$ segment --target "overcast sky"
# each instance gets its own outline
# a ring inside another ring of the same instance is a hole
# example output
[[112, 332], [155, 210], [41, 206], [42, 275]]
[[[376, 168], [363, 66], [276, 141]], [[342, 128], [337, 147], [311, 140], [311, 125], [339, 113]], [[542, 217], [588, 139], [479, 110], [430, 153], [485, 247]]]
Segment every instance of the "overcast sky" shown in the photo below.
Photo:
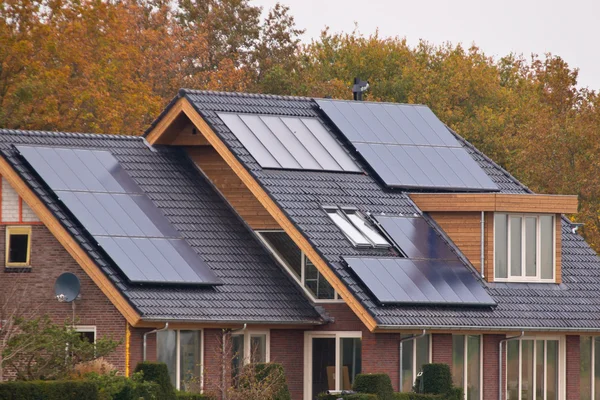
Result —
[[[449, 41], [467, 46], [476, 43], [488, 56], [503, 56], [512, 52], [528, 56], [532, 53], [542, 54], [550, 52], [565, 59], [569, 65], [580, 69], [579, 80], [580, 86], [598, 90], [600, 85], [600, 0], [506, 0], [500, 1], [476, 0], [279, 0], [284, 4], [289, 5], [299, 27], [306, 29], [305, 41], [318, 36], [324, 27], [329, 26], [333, 32], [352, 32], [355, 21], [363, 34], [373, 33], [378, 27], [382, 36], [393, 36], [406, 37], [410, 44], [416, 44], [420, 38], [436, 44]], [[253, 0], [253, 4], [260, 5], [267, 9], [273, 6], [278, 0]]]

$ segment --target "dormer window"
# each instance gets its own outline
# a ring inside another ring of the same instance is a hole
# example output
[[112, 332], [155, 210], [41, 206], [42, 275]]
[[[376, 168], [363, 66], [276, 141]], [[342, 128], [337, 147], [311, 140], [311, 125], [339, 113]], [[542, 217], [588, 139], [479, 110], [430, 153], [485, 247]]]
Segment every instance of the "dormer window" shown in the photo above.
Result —
[[368, 248], [372, 247], [381, 248], [387, 248], [391, 246], [389, 242], [372, 227], [363, 214], [353, 208], [344, 208], [340, 209], [336, 207], [327, 207], [325, 210], [331, 219], [350, 241], [356, 247], [361, 247]]
[[555, 282], [555, 226], [554, 215], [518, 214], [494, 213], [494, 259], [495, 281]]

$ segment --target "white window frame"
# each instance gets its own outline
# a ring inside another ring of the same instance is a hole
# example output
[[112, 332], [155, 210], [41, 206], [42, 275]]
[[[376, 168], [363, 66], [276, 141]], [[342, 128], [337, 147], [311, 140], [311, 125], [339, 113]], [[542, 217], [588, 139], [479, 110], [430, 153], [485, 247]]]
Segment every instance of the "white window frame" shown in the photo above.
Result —
[[94, 334], [94, 344], [96, 343], [97, 339], [97, 330], [96, 326], [88, 325], [77, 325], [72, 329], [77, 332], [86, 333], [93, 332]]
[[[533, 341], [534, 345], [533, 347], [534, 351], [533, 359], [534, 363], [532, 381], [535, 385], [537, 376], [537, 370], [535, 367], [537, 347], [535, 341], [540, 340], [548, 341], [549, 340], [554, 340], [558, 341], [558, 397], [559, 400], [566, 400], [566, 341], [564, 336], [545, 336], [539, 335], [537, 336], [524, 336], [514, 340], [519, 342], [519, 356], [518, 361], [519, 369], [518, 373], [519, 377], [518, 392], [519, 400], [521, 400], [522, 388], [522, 340], [528, 340]], [[508, 346], [507, 344], [503, 355], [505, 368], [504, 369], [504, 396], [507, 396], [508, 390]], [[546, 374], [546, 362], [544, 365], [544, 374]], [[546, 352], [547, 345], [543, 346]], [[544, 398], [546, 394], [544, 390]]]
[[457, 336], [463, 336], [463, 346], [464, 350], [463, 359], [463, 395], [465, 400], [467, 400], [467, 394], [466, 390], [468, 383], [468, 336], [478, 336], [480, 341], [479, 351], [480, 355], [479, 373], [480, 389], [479, 399], [483, 399], [483, 340], [483, 335], [461, 334], [457, 334]]
[[181, 373], [180, 369], [181, 359], [180, 360], [181, 354], [180, 331], [195, 331], [199, 332], [200, 336], [200, 393], [203, 393], [204, 389], [204, 329], [169, 329], [176, 332], [176, 389], [180, 390]]
[[[413, 380], [411, 383], [411, 387], [416, 379], [419, 372], [417, 369], [417, 342], [418, 338], [413, 339], [402, 342], [402, 350], [405, 346], [410, 345], [412, 346], [412, 372]], [[433, 340], [432, 338], [432, 334], [428, 333], [428, 363], [432, 363], [432, 344]], [[402, 361], [403, 354], [400, 354], [399, 377], [400, 384], [399, 391], [401, 391], [404, 383], [402, 375], [402, 371], [403, 367], [401, 359]]]
[[312, 393], [312, 340], [315, 338], [335, 338], [335, 378], [336, 386], [335, 390], [340, 390], [340, 383], [342, 380], [342, 369], [339, 362], [340, 356], [340, 339], [345, 338], [357, 338], [362, 340], [362, 331], [305, 331], [304, 336], [304, 400], [312, 400], [311, 391]]
[[590, 398], [595, 400], [595, 391], [596, 387], [595, 382], [596, 381], [595, 376], [595, 349], [596, 345], [595, 344], [597, 336], [589, 335], [587, 337], [591, 338], [590, 343], [591, 344], [590, 351], [591, 364], [590, 367], [590, 390], [591, 394]]
[[[556, 279], [556, 215], [544, 213], [519, 213], [497, 212], [494, 216], [493, 230], [494, 234], [493, 242], [494, 254], [493, 260], [494, 266], [494, 281], [499, 282], [517, 282], [540, 283], [554, 283]], [[552, 247], [553, 261], [552, 270], [553, 274], [551, 279], [541, 279], [541, 229], [540, 216], [551, 216], [553, 221], [552, 238]], [[496, 222], [495, 215], [498, 214], [507, 215], [507, 278], [502, 278], [496, 277]], [[526, 276], [526, 228], [525, 218], [536, 217], [536, 277], [530, 277]], [[511, 269], [511, 217], [522, 217], [521, 230], [521, 267], [522, 275], [513, 277]]]
[[[306, 261], [308, 258], [305, 253], [301, 250], [301, 275], [299, 278], [293, 269], [280, 255], [262, 235], [265, 232], [269, 232], [286, 233], [282, 230], [273, 229], [269, 230], [257, 230], [253, 231], [263, 244], [264, 244], [279, 263], [299, 285], [312, 302], [317, 303], [345, 303], [334, 288], [334, 299], [318, 299], [313, 294], [305, 285], [305, 275]], [[327, 279], [322, 275], [319, 270], [319, 273], [323, 279]]]
[[265, 344], [265, 362], [268, 363], [270, 362], [270, 330], [256, 330], [248, 329], [246, 330], [232, 333], [231, 337], [239, 336], [243, 336], [244, 349], [243, 360], [243, 365], [249, 364], [251, 360], [251, 337], [253, 336], [266, 335]]
[[[335, 224], [355, 248], [390, 248], [392, 246], [388, 239], [385, 235], [369, 226], [369, 222], [365, 215], [357, 209], [353, 207], [346, 207], [324, 206], [323, 209], [327, 214], [331, 221]], [[333, 213], [343, 220], [342, 222], [347, 224], [363, 239], [360, 243], [353, 239], [351, 233], [346, 231], [342, 225], [332, 217]], [[378, 235], [386, 244], [375, 242], [371, 235]], [[360, 224], [349, 217], [352, 214], [362, 222]], [[369, 233], [365, 231], [369, 229]]]

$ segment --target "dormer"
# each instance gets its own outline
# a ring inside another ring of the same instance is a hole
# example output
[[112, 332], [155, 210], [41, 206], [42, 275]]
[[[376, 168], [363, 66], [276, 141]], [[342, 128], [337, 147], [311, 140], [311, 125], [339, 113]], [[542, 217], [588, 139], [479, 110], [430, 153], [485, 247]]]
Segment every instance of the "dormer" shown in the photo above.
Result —
[[420, 209], [430, 215], [479, 272], [490, 282], [561, 283], [561, 215], [577, 212], [577, 197], [561, 195], [482, 193], [476, 194], [412, 193], [411, 198]]

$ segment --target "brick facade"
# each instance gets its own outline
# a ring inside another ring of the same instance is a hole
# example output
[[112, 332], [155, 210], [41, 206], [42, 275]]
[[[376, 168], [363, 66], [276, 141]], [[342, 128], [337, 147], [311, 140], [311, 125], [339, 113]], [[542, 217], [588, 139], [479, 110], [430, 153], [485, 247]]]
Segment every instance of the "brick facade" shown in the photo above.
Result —
[[[71, 322], [74, 314], [77, 325], [96, 326], [96, 337], [108, 337], [122, 342], [116, 350], [106, 360], [122, 371], [125, 369], [125, 342], [126, 320], [49, 231], [44, 225], [32, 225], [31, 250], [31, 268], [2, 268], [3, 277], [0, 281], [0, 290], [9, 291], [16, 285], [26, 291], [32, 308], [39, 309], [38, 314], [48, 314], [56, 324], [61, 324], [66, 321]], [[71, 303], [60, 303], [56, 300], [54, 292], [54, 282], [62, 272], [70, 272], [75, 274], [81, 282], [81, 299], [76, 301], [73, 309]], [[6, 225], [0, 225], [0, 245], [1, 259], [4, 260], [6, 233]]]
[[431, 347], [432, 349], [432, 363], [445, 363], [452, 367], [452, 349], [453, 343], [451, 334], [432, 334], [432, 343]]
[[566, 338], [566, 400], [580, 400], [580, 336], [567, 335]]

